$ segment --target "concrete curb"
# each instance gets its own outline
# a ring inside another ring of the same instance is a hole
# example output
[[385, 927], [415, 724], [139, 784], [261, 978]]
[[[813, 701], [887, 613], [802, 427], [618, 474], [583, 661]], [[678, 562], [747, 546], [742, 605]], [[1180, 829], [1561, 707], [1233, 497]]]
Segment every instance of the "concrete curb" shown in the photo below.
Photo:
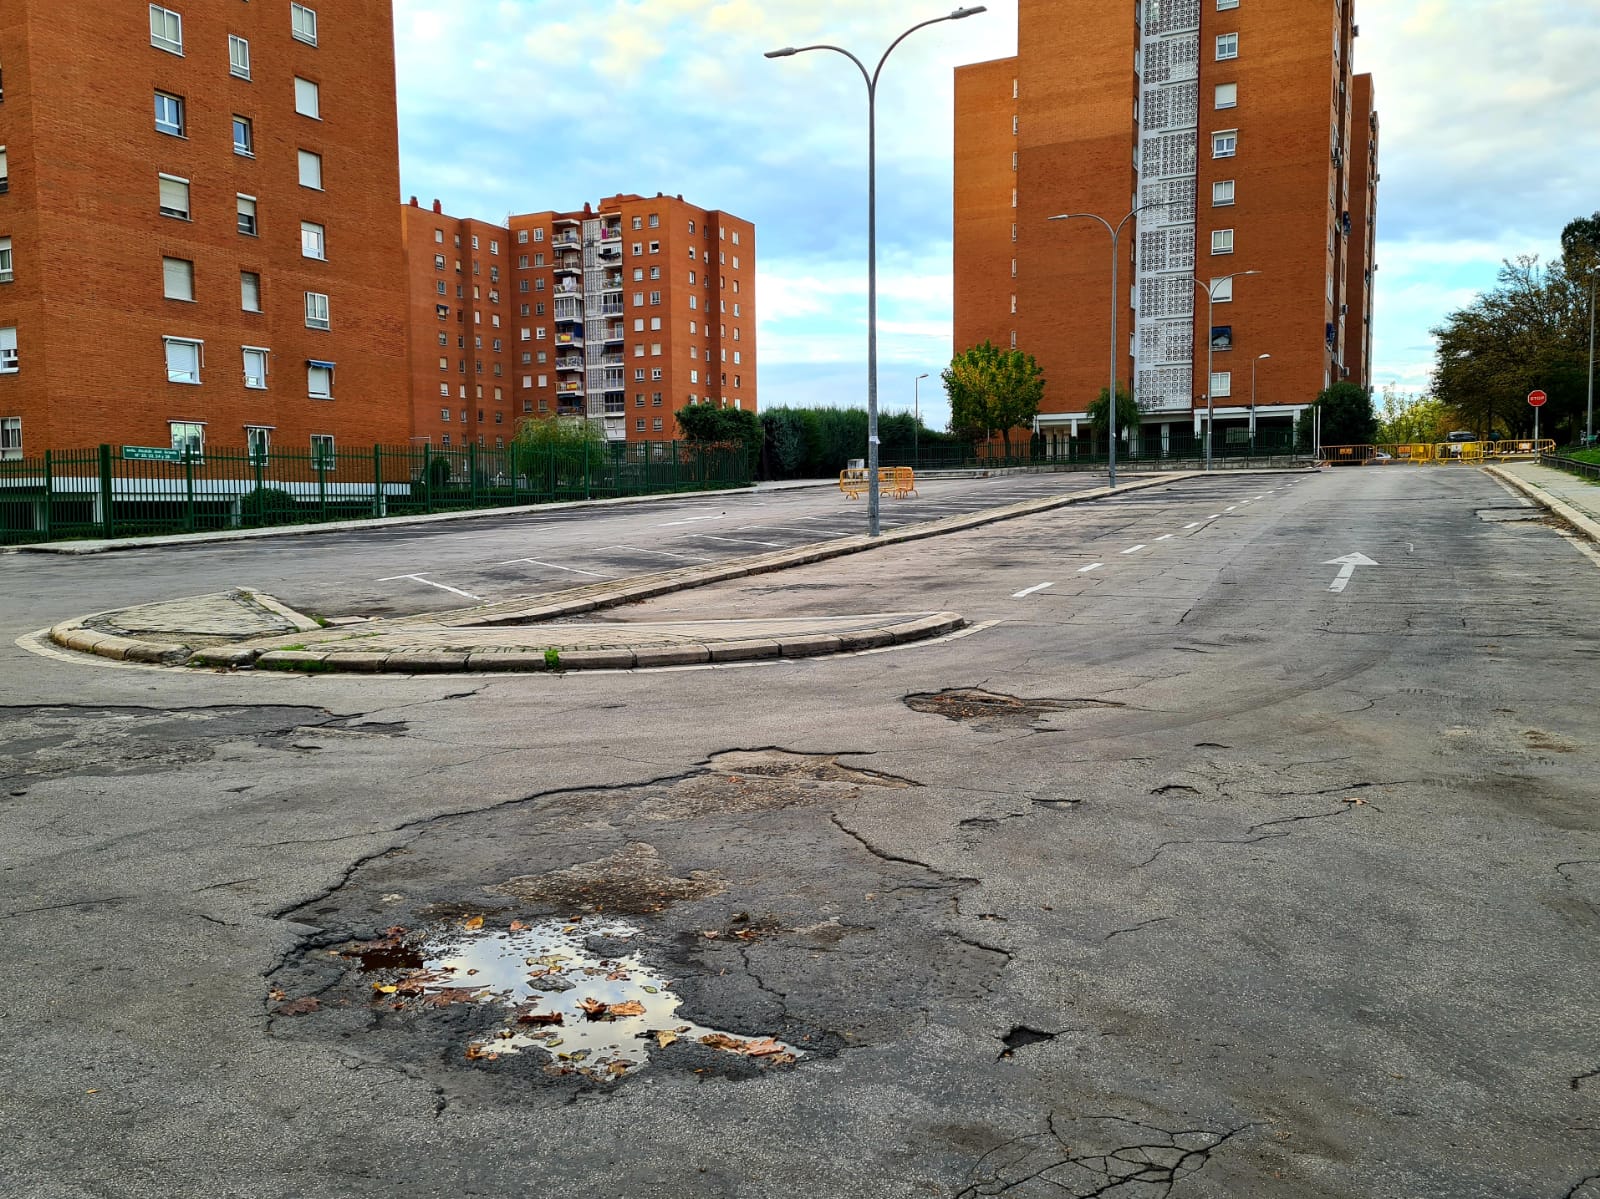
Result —
[[[945, 635], [963, 628], [967, 621], [958, 613], [942, 612], [843, 634], [796, 634], [774, 639], [694, 642], [674, 645], [561, 651], [554, 665], [541, 653], [518, 650], [430, 650], [378, 653], [311, 648], [260, 652], [253, 662], [256, 669], [300, 673], [371, 673], [408, 674], [511, 672], [563, 673], [593, 670], [623, 670], [831, 655], [846, 650], [912, 642]], [[187, 660], [191, 666], [229, 666], [238, 664], [228, 656], [236, 651], [202, 651]]]
[[1533, 484], [1498, 467], [1486, 466], [1482, 470], [1514, 488], [1575, 527], [1589, 540], [1600, 543], [1600, 521], [1576, 509]]
[[88, 622], [100, 617], [112, 615], [114, 611], [97, 613], [60, 623], [49, 630], [49, 639], [58, 646], [115, 660], [167, 665], [177, 665], [189, 659], [191, 649], [184, 645], [151, 642], [101, 632], [88, 627]]

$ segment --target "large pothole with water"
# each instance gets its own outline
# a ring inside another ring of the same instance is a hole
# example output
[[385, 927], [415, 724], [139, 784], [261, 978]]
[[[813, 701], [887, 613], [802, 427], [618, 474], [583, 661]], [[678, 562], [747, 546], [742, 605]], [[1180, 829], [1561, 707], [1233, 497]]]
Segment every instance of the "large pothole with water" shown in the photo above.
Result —
[[334, 893], [285, 915], [306, 929], [301, 948], [269, 976], [266, 1009], [274, 1038], [318, 1042], [355, 1059], [389, 1059], [451, 1091], [531, 1085], [609, 1093], [639, 1077], [685, 1076], [743, 1081], [778, 1077], [851, 1047], [890, 1043], [923, 1026], [933, 1005], [981, 1001], [1009, 958], [960, 917], [956, 900], [970, 882], [879, 851], [869, 832], [886, 820], [915, 819], [920, 790], [913, 781], [844, 760], [851, 755], [730, 750], [681, 775], [635, 786], [565, 791], [429, 823], [402, 846], [362, 864]]

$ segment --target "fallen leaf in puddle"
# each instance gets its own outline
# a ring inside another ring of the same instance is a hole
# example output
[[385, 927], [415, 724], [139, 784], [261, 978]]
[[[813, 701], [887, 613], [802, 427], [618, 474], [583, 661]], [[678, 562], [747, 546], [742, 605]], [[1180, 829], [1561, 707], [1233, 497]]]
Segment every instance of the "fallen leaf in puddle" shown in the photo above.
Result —
[[421, 1001], [426, 1006], [441, 1008], [450, 1006], [457, 1003], [471, 1002], [478, 992], [469, 988], [446, 988], [424, 995]]
[[467, 1060], [472, 1061], [485, 1060], [492, 1061], [497, 1060], [498, 1055], [487, 1050], [485, 1046], [474, 1043], [467, 1046], [465, 1053]]
[[662, 1030], [654, 1033], [656, 1039], [660, 1048], [666, 1048], [679, 1039], [678, 1034], [674, 1032], [666, 1030]]
[[747, 1042], [723, 1033], [713, 1033], [701, 1037], [700, 1042], [708, 1047], [735, 1052], [746, 1052]]
[[526, 923], [521, 921], [513, 920], [509, 926], [509, 931], [514, 932], [522, 931], [528, 927]]
[[464, 922], [464, 928], [469, 931], [475, 931], [482, 928], [484, 924], [484, 917], [480, 915], [472, 917]]
[[564, 1017], [562, 1013], [556, 1012], [547, 1013], [525, 1012], [516, 1017], [518, 1024], [539, 1026], [550, 1025], [564, 1025]]
[[627, 972], [623, 970], [615, 970], [606, 975], [607, 981], [622, 981], [626, 980], [630, 977]]
[[784, 1052], [784, 1047], [769, 1036], [749, 1042], [742, 1051], [747, 1055], [753, 1057], [760, 1057], [780, 1054]]
[[607, 1068], [610, 1073], [616, 1076], [620, 1076], [626, 1073], [633, 1063], [622, 1061], [617, 1061], [610, 1064]]
[[609, 1005], [608, 1014], [615, 1016], [639, 1016], [645, 1014], [645, 1008], [641, 1002], [634, 1000], [630, 1000]]
[[591, 1019], [599, 1019], [607, 1010], [607, 1005], [603, 1002], [592, 997], [587, 997], [579, 1001], [579, 1007]]
[[281, 1004], [277, 1010], [277, 1014], [293, 1016], [297, 1016], [317, 1011], [321, 1007], [320, 1002], [315, 996], [306, 996]]

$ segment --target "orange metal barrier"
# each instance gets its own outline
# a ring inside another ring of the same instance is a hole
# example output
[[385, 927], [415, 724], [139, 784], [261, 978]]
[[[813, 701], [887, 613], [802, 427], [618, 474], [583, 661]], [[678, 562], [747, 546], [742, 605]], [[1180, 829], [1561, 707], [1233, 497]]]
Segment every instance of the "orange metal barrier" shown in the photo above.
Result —
[[[914, 470], [910, 467], [879, 467], [878, 478], [880, 494], [887, 494], [894, 498], [905, 498], [916, 495]], [[839, 473], [839, 489], [849, 499], [858, 499], [869, 490], [869, 472], [865, 469], [849, 468]]]

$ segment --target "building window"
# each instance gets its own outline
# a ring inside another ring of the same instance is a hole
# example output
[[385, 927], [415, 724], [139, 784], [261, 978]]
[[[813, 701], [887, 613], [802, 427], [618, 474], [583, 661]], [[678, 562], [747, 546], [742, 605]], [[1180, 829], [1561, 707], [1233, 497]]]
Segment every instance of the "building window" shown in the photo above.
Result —
[[1211, 282], [1209, 290], [1213, 303], [1224, 303], [1233, 301], [1233, 277], [1214, 278]]
[[1239, 34], [1235, 33], [1217, 35], [1215, 42], [1215, 56], [1217, 61], [1229, 60], [1237, 58], [1239, 54]]
[[312, 360], [307, 363], [308, 398], [319, 399], [332, 399], [332, 390], [335, 368], [333, 362], [328, 362]]
[[645, 431], [646, 426], [646, 422], [645, 418], [636, 418], [636, 431], [642, 432]]
[[253, 144], [253, 124], [250, 118], [234, 115], [232, 120], [233, 140], [233, 147], [236, 154], [254, 157]]
[[1219, 11], [1234, 9], [1238, 8], [1239, 4], [1239, 0], [1216, 0], [1216, 9]]
[[240, 234], [253, 237], [257, 235], [257, 206], [255, 198], [240, 194], [236, 197], [237, 203], [237, 229]]
[[325, 293], [305, 292], [305, 325], [309, 328], [325, 330], [330, 329], [329, 298]]
[[199, 385], [202, 360], [201, 354], [203, 343], [197, 340], [167, 337], [164, 341], [168, 382]]
[[0, 194], [6, 194], [9, 190], [9, 182], [7, 158], [5, 146], [0, 145]]
[[173, 176], [159, 175], [160, 214], [165, 216], [183, 220], [190, 220], [190, 190], [188, 180]]
[[651, 402], [652, 406], [661, 406], [663, 402], [663, 393], [659, 392], [653, 392]]
[[649, 302], [651, 306], [659, 306], [661, 303], [661, 291], [651, 291]]
[[302, 149], [298, 151], [299, 169], [299, 181], [301, 186], [322, 191], [322, 155]]
[[320, 120], [320, 84], [296, 76], [294, 81], [295, 93], [295, 111], [300, 115]]
[[247, 40], [236, 35], [229, 35], [229, 52], [230, 74], [248, 81], [251, 77], [249, 44]]
[[253, 465], [265, 465], [270, 458], [271, 427], [245, 426], [249, 461]]
[[1213, 399], [1231, 396], [1231, 372], [1212, 372], [1211, 377], [1211, 395]]
[[170, 444], [172, 449], [187, 453], [191, 459], [197, 459], [203, 455], [204, 439], [204, 425], [196, 422], [169, 422]]
[[1235, 180], [1221, 180], [1213, 182], [1213, 206], [1229, 206], [1235, 203]]
[[157, 5], [153, 4], [149, 6], [151, 46], [179, 55], [183, 54], [182, 18], [178, 13]]
[[163, 290], [164, 298], [190, 302], [194, 301], [193, 261], [166, 257], [163, 260]]
[[651, 372], [651, 381], [661, 381], [663, 378], [663, 370], [660, 368], [654, 368]]
[[264, 348], [243, 347], [244, 386], [248, 389], [265, 389], [267, 385], [268, 350]]
[[1227, 158], [1235, 156], [1237, 145], [1237, 130], [1229, 130], [1212, 133], [1213, 158]]
[[0, 283], [13, 283], [14, 277], [12, 243], [10, 238], [0, 238]]
[[1232, 254], [1234, 249], [1234, 229], [1220, 229], [1212, 231], [1212, 247], [1211, 251], [1213, 255]]
[[660, 219], [659, 214], [653, 213], [649, 215], [649, 228], [658, 228], [660, 224]]
[[322, 225], [311, 222], [303, 221], [301, 225], [302, 237], [302, 257], [326, 261], [325, 229]]
[[185, 135], [184, 118], [184, 102], [182, 98], [167, 93], [155, 92], [154, 99], [155, 127], [157, 131], [167, 135], [181, 137]]
[[1237, 83], [1222, 83], [1215, 86], [1215, 109], [1229, 109], [1237, 106]]
[[17, 331], [15, 327], [0, 328], [0, 373], [17, 373], [19, 369], [19, 354], [17, 336]]
[[317, 45], [317, 14], [313, 9], [298, 3], [291, 3], [292, 34], [295, 39], [314, 46]]
[[651, 241], [649, 244], [649, 251], [652, 255], [660, 253], [660, 241]]

